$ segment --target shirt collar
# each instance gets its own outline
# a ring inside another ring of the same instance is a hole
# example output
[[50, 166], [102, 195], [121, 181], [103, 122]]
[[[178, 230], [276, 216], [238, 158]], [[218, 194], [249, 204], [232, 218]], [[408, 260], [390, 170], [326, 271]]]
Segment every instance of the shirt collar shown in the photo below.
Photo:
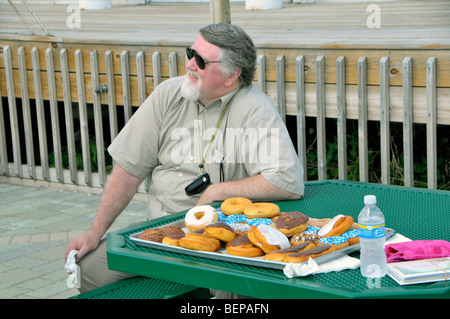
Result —
[[198, 100], [197, 103], [200, 111], [202, 108], [206, 108], [211, 109], [218, 107], [220, 109], [224, 108], [231, 100], [236, 94], [240, 89], [241, 88], [239, 88], [230, 92], [219, 98], [212, 101], [205, 106]]

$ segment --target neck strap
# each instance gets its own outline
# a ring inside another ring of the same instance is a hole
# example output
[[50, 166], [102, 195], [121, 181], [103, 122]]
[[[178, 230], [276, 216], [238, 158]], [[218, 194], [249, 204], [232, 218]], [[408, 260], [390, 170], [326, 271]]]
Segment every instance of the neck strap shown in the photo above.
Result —
[[219, 127], [227, 110], [228, 109], [231, 102], [231, 99], [227, 104], [218, 120], [215, 131], [210, 141], [207, 149], [205, 153], [202, 158], [201, 162], [200, 162], [199, 166], [200, 174], [202, 171], [204, 166], [204, 162], [206, 157], [208, 153], [212, 143], [214, 140]]

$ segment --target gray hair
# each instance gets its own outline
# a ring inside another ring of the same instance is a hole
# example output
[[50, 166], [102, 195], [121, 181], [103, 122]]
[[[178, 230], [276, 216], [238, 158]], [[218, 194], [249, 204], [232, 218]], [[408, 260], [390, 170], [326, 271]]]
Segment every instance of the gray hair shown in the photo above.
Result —
[[209, 25], [200, 29], [200, 33], [205, 40], [210, 43], [217, 46], [222, 49], [219, 59], [221, 62], [221, 70], [223, 74], [230, 75], [238, 69], [241, 70], [240, 80], [242, 86], [247, 86], [251, 84], [253, 80], [256, 67], [256, 49], [252, 40], [243, 29], [235, 25], [223, 23]]

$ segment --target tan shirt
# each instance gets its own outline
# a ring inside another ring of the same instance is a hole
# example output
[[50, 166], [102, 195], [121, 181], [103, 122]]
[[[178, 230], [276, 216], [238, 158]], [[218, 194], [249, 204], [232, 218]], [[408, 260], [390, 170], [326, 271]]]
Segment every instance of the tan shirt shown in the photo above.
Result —
[[[223, 163], [224, 181], [240, 179], [261, 173], [269, 182], [282, 189], [302, 195], [304, 191], [303, 170], [285, 126], [272, 102], [265, 94], [253, 86], [239, 89], [211, 102], [206, 106], [187, 100], [181, 96], [180, 89], [184, 77], [177, 77], [162, 82], [140, 107], [121, 131], [108, 149], [114, 160], [131, 174], [140, 177], [150, 176], [148, 209], [150, 218], [159, 217], [163, 212], [172, 213], [193, 207], [199, 198], [200, 194], [190, 197], [185, 194], [184, 188], [200, 174], [199, 164], [204, 157], [204, 171], [210, 175], [212, 183], [220, 183], [220, 164]], [[229, 105], [218, 128], [217, 124], [229, 101]]]

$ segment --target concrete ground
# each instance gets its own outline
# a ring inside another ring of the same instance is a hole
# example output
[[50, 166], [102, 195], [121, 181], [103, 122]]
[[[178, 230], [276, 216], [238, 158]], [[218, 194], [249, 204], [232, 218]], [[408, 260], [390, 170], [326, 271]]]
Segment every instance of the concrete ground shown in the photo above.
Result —
[[[100, 195], [92, 195], [52, 189], [30, 187], [14, 185], [0, 184], [0, 299], [64, 299], [78, 294], [77, 289], [69, 289], [66, 283], [67, 275], [64, 268], [64, 256], [69, 240], [84, 233], [90, 226], [100, 200]], [[137, 221], [143, 220], [147, 217], [146, 202], [138, 201], [132, 201], [111, 227], [111, 230], [119, 229]]]

